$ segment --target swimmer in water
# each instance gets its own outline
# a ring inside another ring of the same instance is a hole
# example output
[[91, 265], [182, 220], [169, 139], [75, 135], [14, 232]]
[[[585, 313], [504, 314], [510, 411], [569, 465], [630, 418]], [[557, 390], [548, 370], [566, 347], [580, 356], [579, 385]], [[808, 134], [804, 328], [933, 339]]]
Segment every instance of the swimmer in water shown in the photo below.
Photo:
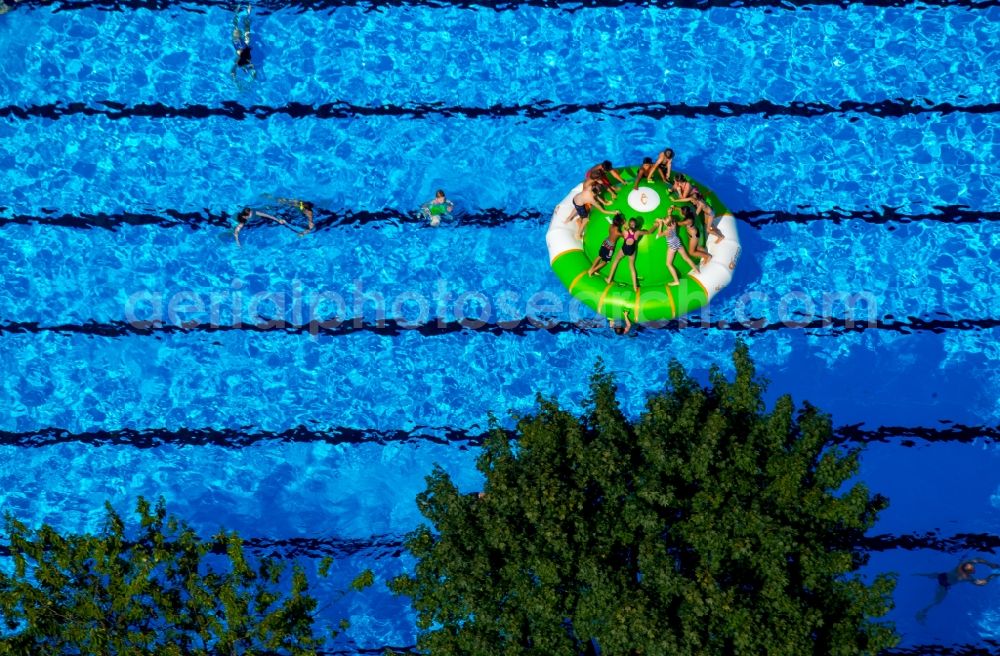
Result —
[[251, 220], [257, 217], [273, 221], [282, 225], [286, 225], [288, 221], [247, 207], [240, 211], [236, 218], [237, 225], [233, 233], [238, 246], [242, 246], [240, 239], [240, 233], [248, 224]]
[[[250, 32], [250, 5], [248, 3], [245, 14], [238, 9], [233, 19], [232, 43], [235, 50], [235, 61], [231, 70], [231, 77], [242, 89], [241, 80], [236, 74], [241, 70], [246, 72], [251, 80], [256, 79], [256, 70], [252, 62]], [[242, 14], [242, 28], [240, 19]]]
[[631, 330], [632, 324], [629, 314], [629, 310], [625, 309], [623, 312], [623, 318], [624, 320], [622, 325], [617, 325], [614, 319], [608, 319], [609, 326], [613, 332], [619, 335], [626, 335]]
[[454, 208], [454, 204], [446, 198], [445, 191], [438, 189], [433, 199], [421, 205], [421, 211], [424, 217], [429, 219], [431, 227], [437, 227], [442, 217], [449, 218]]
[[303, 230], [297, 233], [300, 237], [305, 235], [315, 229], [314, 220], [314, 206], [312, 202], [296, 199], [278, 198], [265, 194], [266, 197], [271, 198], [278, 203], [290, 206], [298, 210], [307, 220], [307, 227]]
[[[981, 559], [976, 558], [961, 562], [955, 569], [946, 572], [925, 574], [919, 574], [922, 576], [935, 579], [938, 585], [934, 600], [926, 607], [917, 613], [916, 618], [922, 624], [925, 620], [929, 610], [943, 601], [949, 589], [957, 584], [965, 582], [980, 586], [984, 586], [992, 580], [1000, 576], [1000, 564], [994, 563]], [[977, 565], [982, 565], [995, 571], [983, 578], [979, 578], [975, 576]]]

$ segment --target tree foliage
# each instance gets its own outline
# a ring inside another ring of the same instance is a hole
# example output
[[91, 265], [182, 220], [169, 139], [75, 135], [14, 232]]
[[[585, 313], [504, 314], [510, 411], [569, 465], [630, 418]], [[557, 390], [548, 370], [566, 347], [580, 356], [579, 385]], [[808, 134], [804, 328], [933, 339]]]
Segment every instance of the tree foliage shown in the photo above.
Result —
[[[174, 516], [168, 516], [162, 498], [155, 507], [141, 497], [137, 505], [139, 528], [127, 536], [125, 523], [108, 503], [104, 528], [96, 535], [63, 535], [46, 525], [34, 531], [8, 514], [4, 520], [13, 566], [0, 572], [0, 654], [121, 656], [130, 655], [287, 654], [297, 656], [312, 654], [328, 638], [313, 631], [317, 602], [310, 594], [306, 574], [297, 563], [288, 571], [284, 563], [272, 558], [248, 558], [238, 534], [221, 532], [206, 541]], [[363, 573], [355, 583], [356, 590], [371, 583], [370, 572]], [[330, 565], [322, 563], [321, 575]]]
[[413, 573], [392, 580], [393, 591], [410, 596], [418, 615], [418, 649], [432, 655], [575, 656], [582, 654], [628, 655], [807, 654], [874, 654], [897, 643], [893, 625], [879, 620], [892, 606], [893, 577], [883, 574], [867, 585], [854, 573], [867, 559], [854, 545], [887, 502], [860, 483], [842, 489], [858, 468], [858, 453], [833, 446], [830, 418], [808, 404], [797, 411], [786, 395], [767, 413], [762, 399], [765, 383], [757, 377], [745, 344], [734, 351], [736, 375], [731, 382], [716, 368], [705, 388], [674, 363], [670, 364], [668, 390], [649, 399], [644, 414], [633, 424], [621, 412], [612, 379], [598, 366], [583, 419], [542, 400], [537, 415], [520, 419], [513, 443], [500, 429], [490, 433], [476, 465], [486, 477], [484, 496], [461, 494], [444, 471], [436, 468], [416, 502], [429, 522], [407, 537], [407, 547], [418, 560]]

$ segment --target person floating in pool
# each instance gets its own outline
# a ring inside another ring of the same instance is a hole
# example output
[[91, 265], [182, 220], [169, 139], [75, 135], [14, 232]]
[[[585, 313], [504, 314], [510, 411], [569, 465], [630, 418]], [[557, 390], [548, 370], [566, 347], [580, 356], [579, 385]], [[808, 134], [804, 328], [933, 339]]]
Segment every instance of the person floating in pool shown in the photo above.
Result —
[[633, 190], [637, 190], [641, 181], [645, 178], [648, 183], [651, 180], [652, 176], [655, 171], [655, 167], [653, 161], [650, 157], [645, 157], [642, 163], [636, 172], [636, 176], [633, 187]]
[[608, 236], [604, 241], [600, 247], [598, 257], [594, 259], [588, 273], [590, 277], [596, 275], [607, 263], [611, 261], [618, 240], [622, 238], [622, 228], [625, 222], [624, 216], [618, 211], [612, 219], [608, 219], [611, 223]]
[[303, 231], [299, 232], [299, 236], [303, 236], [313, 230], [315, 226], [314, 223], [313, 203], [306, 201], [298, 201], [295, 205], [305, 217], [307, 220], [307, 226]]
[[305, 235], [315, 229], [314, 218], [314, 206], [312, 202], [296, 199], [280, 198], [276, 198], [272, 196], [265, 195], [280, 204], [289, 206], [297, 210], [307, 221], [307, 225], [305, 229], [296, 232], [300, 237]]
[[650, 234], [653, 231], [639, 229], [639, 224], [636, 218], [630, 218], [628, 224], [628, 228], [622, 233], [623, 244], [621, 249], [613, 261], [610, 273], [605, 280], [608, 284], [612, 283], [614, 275], [620, 262], [623, 257], [628, 257], [633, 287], [636, 292], [639, 292], [639, 287], [635, 262], [638, 243], [644, 235]]
[[571, 201], [575, 210], [566, 219], [567, 223], [577, 217], [577, 222], [576, 240], [582, 240], [584, 231], [590, 219], [590, 212], [595, 209], [609, 216], [613, 215], [612, 211], [606, 209], [606, 203], [600, 198], [599, 184], [589, 179], [584, 182], [582, 191], [574, 196]]
[[685, 250], [683, 245], [678, 235], [676, 222], [673, 220], [672, 212], [662, 219], [658, 219], [653, 223], [657, 228], [656, 237], [666, 237], [668, 245], [666, 257], [666, 266], [672, 277], [673, 281], [667, 284], [670, 286], [679, 286], [679, 278], [676, 269], [673, 264], [674, 256], [679, 253], [688, 265], [694, 270], [698, 270], [697, 266]]
[[605, 160], [588, 170], [585, 179], [585, 185], [587, 180], [594, 180], [605, 190], [610, 194], [613, 201], [617, 194], [617, 187], [612, 180], [613, 178], [623, 185], [625, 181], [619, 173], [612, 166], [611, 161]]
[[231, 76], [238, 86], [242, 87], [241, 80], [238, 76], [239, 71], [245, 72], [251, 81], [256, 78], [256, 70], [252, 62], [250, 28], [250, 5], [248, 4], [244, 13], [238, 9], [233, 20], [232, 43], [235, 50], [235, 61], [231, 70]]
[[623, 335], [628, 334], [632, 326], [629, 314], [629, 310], [625, 309], [623, 312], [623, 322], [621, 326], [617, 324], [614, 319], [608, 319], [609, 325], [612, 331], [619, 335]]
[[437, 227], [440, 223], [441, 218], [450, 219], [454, 206], [453, 202], [446, 198], [445, 191], [438, 189], [433, 199], [421, 205], [421, 212], [425, 218], [429, 219], [431, 227]]
[[246, 227], [256, 218], [270, 220], [282, 225], [287, 225], [287, 220], [246, 207], [240, 211], [236, 217], [237, 226], [233, 232], [237, 246], [242, 246], [240, 239], [240, 232]]
[[665, 183], [670, 180], [672, 172], [672, 162], [674, 155], [674, 151], [670, 148], [665, 148], [658, 156], [654, 164], [653, 170], [649, 172], [647, 179], [648, 183], [652, 181], [653, 174], [658, 172]]
[[934, 600], [926, 607], [917, 613], [916, 619], [923, 624], [929, 610], [943, 601], [949, 589], [959, 583], [969, 583], [979, 586], [984, 586], [995, 578], [1000, 577], [1000, 571], [994, 571], [984, 578], [976, 578], [977, 565], [982, 565], [994, 570], [1000, 570], [1000, 564], [994, 563], [977, 558], [964, 561], [953, 570], [941, 573], [928, 573], [919, 575], [935, 579], [938, 585]]

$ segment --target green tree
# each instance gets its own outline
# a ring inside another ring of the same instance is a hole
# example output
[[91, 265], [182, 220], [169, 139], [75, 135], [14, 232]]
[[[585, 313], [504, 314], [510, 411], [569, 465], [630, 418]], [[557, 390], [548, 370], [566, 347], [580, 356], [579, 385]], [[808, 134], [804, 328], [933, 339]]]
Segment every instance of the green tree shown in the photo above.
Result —
[[598, 366], [582, 420], [542, 399], [537, 415], [519, 419], [515, 442], [495, 428], [485, 443], [477, 465], [486, 478], [483, 496], [460, 493], [445, 472], [437, 467], [416, 502], [429, 522], [407, 537], [406, 547], [418, 559], [413, 572], [390, 581], [392, 590], [410, 597], [417, 613], [419, 650], [433, 655], [574, 656], [599, 652], [612, 656], [761, 654], [789, 656], [875, 654], [899, 641], [892, 624], [878, 620], [892, 608], [893, 576], [880, 575], [868, 586], [854, 573], [867, 557], [853, 546], [888, 502], [859, 483], [842, 489], [858, 468], [858, 453], [833, 446], [830, 418], [807, 404], [797, 412], [790, 397], [783, 396], [768, 414], [762, 399], [765, 383], [757, 377], [745, 344], [734, 351], [736, 375], [732, 382], [714, 368], [706, 389], [672, 362], [666, 392], [651, 397], [642, 416], [633, 424], [620, 411], [613, 380]]
[[[63, 535], [46, 525], [33, 531], [7, 513], [4, 523], [14, 566], [0, 572], [0, 654], [33, 656], [77, 654], [95, 656], [277, 654], [303, 656], [312, 653], [328, 639], [313, 630], [318, 601], [310, 595], [305, 571], [296, 563], [290, 570], [274, 558], [248, 558], [237, 534], [222, 532], [205, 541], [177, 518], [167, 515], [163, 498], [153, 507], [141, 497], [137, 505], [139, 528], [127, 536], [125, 523], [108, 503], [104, 528], [96, 535]], [[364, 572], [351, 586], [357, 590], [371, 583], [371, 572]], [[331, 563], [327, 559], [320, 564], [320, 576], [325, 576]]]

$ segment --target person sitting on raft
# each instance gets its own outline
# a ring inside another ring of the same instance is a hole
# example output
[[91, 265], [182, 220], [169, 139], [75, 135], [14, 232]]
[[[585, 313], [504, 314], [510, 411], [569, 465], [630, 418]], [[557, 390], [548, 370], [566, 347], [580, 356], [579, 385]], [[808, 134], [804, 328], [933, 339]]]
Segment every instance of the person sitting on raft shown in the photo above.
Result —
[[698, 270], [698, 268], [685, 250], [677, 232], [677, 224], [673, 218], [672, 211], [664, 217], [655, 221], [654, 224], [657, 228], [656, 237], [665, 237], [667, 240], [668, 248], [666, 256], [666, 266], [673, 279], [667, 286], [679, 286], [679, 278], [676, 269], [673, 264], [674, 257], [679, 252], [688, 265], [694, 270]]
[[614, 218], [609, 220], [611, 223], [608, 236], [601, 245], [598, 257], [594, 259], [588, 273], [589, 276], [593, 276], [604, 267], [607, 263], [611, 261], [618, 240], [622, 238], [622, 233], [621, 229], [624, 225], [625, 221], [624, 217], [620, 212], [616, 212]]
[[610, 160], [605, 160], [588, 170], [584, 180], [594, 180], [607, 189], [611, 196], [612, 201], [617, 195], [616, 191], [617, 187], [612, 181], [612, 177], [616, 179], [620, 184], [625, 184], [625, 181], [619, 173], [612, 167]]
[[421, 205], [421, 210], [424, 217], [429, 219], [431, 227], [437, 227], [442, 217], [449, 218], [454, 208], [454, 204], [446, 198], [445, 191], [438, 189], [433, 199]]
[[247, 207], [240, 211], [236, 218], [237, 225], [234, 231], [234, 236], [238, 246], [242, 246], [239, 237], [240, 233], [248, 224], [252, 219], [258, 217], [276, 222], [276, 223], [284, 225], [288, 222], [284, 219], [280, 218]]
[[672, 162], [674, 155], [674, 151], [670, 148], [666, 148], [660, 152], [654, 164], [654, 170], [648, 174], [647, 181], [652, 182], [653, 172], [658, 172], [665, 183], [670, 179], [672, 172]]
[[596, 193], [598, 186], [596, 182], [592, 180], [586, 180], [581, 191], [572, 198], [572, 203], [574, 207], [574, 212], [569, 215], [565, 222], [578, 218], [576, 237], [577, 240], [582, 240], [584, 230], [589, 221], [591, 209], [595, 209], [607, 215], [613, 215], [613, 212], [606, 209], [606, 204], [600, 197], [599, 193]]
[[683, 202], [678, 199], [687, 197], [690, 193], [692, 186], [690, 182], [684, 174], [677, 173], [673, 178], [671, 182], [671, 189], [676, 198], [675, 202]]
[[655, 170], [655, 167], [651, 158], [646, 156], [636, 173], [636, 177], [633, 186], [633, 190], [637, 190], [640, 182], [644, 177], [648, 183], [650, 181]]
[[612, 263], [611, 271], [605, 280], [608, 284], [612, 283], [613, 278], [621, 259], [628, 256], [633, 288], [637, 293], [639, 289], [635, 262], [637, 246], [639, 241], [644, 235], [651, 234], [652, 230], [640, 230], [638, 220], [632, 217], [628, 223], [628, 228], [622, 233], [623, 243], [622, 247]]

